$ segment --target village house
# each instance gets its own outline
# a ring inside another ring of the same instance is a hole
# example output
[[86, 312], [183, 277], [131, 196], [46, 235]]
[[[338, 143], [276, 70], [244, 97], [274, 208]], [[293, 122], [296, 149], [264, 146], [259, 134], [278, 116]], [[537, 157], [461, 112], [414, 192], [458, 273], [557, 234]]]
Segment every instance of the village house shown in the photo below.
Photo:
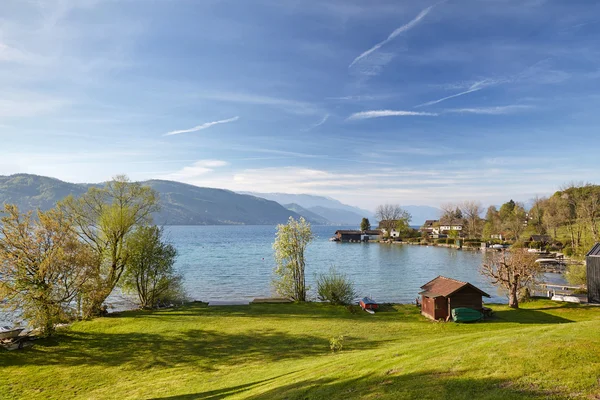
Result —
[[471, 284], [442, 276], [438, 277], [427, 283], [421, 287], [421, 314], [434, 320], [447, 319], [452, 315], [452, 310], [456, 308], [464, 307], [483, 312], [483, 296], [490, 297], [489, 295]]

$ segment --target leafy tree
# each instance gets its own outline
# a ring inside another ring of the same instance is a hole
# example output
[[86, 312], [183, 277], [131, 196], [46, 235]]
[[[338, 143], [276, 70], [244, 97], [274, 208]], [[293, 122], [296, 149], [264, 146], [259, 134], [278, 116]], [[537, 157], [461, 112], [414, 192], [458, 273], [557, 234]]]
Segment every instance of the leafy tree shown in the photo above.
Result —
[[152, 308], [163, 302], [177, 300], [183, 296], [181, 288], [181, 276], [176, 273], [173, 268], [177, 253], [173, 245], [164, 242], [162, 229], [155, 226], [140, 226], [127, 238], [126, 245], [128, 256], [126, 262], [126, 271], [123, 277], [123, 286], [126, 291], [137, 293], [140, 307], [145, 308]]
[[362, 218], [362, 220], [360, 226], [361, 231], [364, 231], [371, 230], [371, 226], [370, 222], [368, 218]]
[[508, 293], [509, 307], [514, 308], [519, 308], [519, 294], [524, 288], [532, 286], [535, 283], [542, 271], [540, 266], [536, 261], [537, 257], [521, 249], [516, 249], [509, 252], [505, 251], [493, 254], [481, 267], [481, 273], [489, 279], [492, 284], [497, 286]]
[[276, 238], [273, 245], [275, 260], [277, 264], [275, 271], [275, 277], [273, 281], [274, 286], [278, 294], [296, 301], [306, 301], [306, 293], [308, 289], [305, 282], [305, 258], [304, 254], [307, 246], [314, 239], [310, 224], [302, 217], [297, 221], [291, 216], [287, 224], [281, 224], [277, 226]]
[[484, 227], [483, 231], [483, 235], [485, 238], [489, 238], [493, 235], [500, 234], [501, 228], [501, 222], [499, 212], [494, 205], [488, 207], [486, 214]]
[[346, 305], [351, 304], [354, 299], [357, 295], [352, 281], [345, 275], [338, 272], [335, 268], [331, 268], [328, 274], [321, 274], [316, 276], [317, 294], [320, 301], [327, 301], [332, 304], [341, 305]]
[[566, 274], [565, 275], [568, 282], [573, 285], [587, 285], [587, 268], [585, 264], [570, 264], [567, 268]]
[[398, 205], [394, 204], [385, 204], [383, 205], [379, 205], [376, 210], [376, 217], [379, 221], [380, 228], [384, 228], [388, 237], [391, 233], [395, 229], [399, 226], [402, 227], [409, 227], [412, 216]]
[[126, 176], [118, 176], [101, 188], [92, 187], [85, 194], [78, 198], [71, 196], [66, 198], [60, 205], [73, 219], [79, 235], [93, 250], [101, 261], [95, 271], [86, 291], [83, 295], [85, 316], [101, 315], [103, 311], [102, 305], [118, 283], [126, 268], [128, 254], [125, 244], [127, 238], [136, 226], [150, 224], [152, 212], [158, 211], [158, 196], [155, 191], [136, 182], [131, 182]]
[[51, 335], [54, 331], [56, 323], [67, 320], [72, 317], [71, 306], [85, 283], [93, 266], [97, 263], [97, 259], [87, 246], [79, 238], [68, 215], [56, 208], [45, 212], [38, 211], [35, 219], [32, 213], [21, 214], [16, 206], [5, 205], [4, 209], [6, 214], [1, 220], [0, 227], [0, 296], [3, 300], [0, 305], [12, 311], [21, 312], [23, 317], [31, 326], [40, 328], [43, 335]]
[[514, 240], [518, 240], [526, 228], [527, 218], [527, 214], [523, 205], [510, 200], [510, 201], [502, 205], [499, 211], [499, 213], [503, 229], [511, 233]]

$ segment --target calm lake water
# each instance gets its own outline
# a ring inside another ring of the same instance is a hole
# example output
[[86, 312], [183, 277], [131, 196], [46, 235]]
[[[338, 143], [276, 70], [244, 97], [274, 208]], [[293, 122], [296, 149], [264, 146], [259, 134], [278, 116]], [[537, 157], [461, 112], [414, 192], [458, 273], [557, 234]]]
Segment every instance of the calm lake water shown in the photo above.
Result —
[[[493, 296], [487, 302], [507, 302], [505, 298], [477, 272], [485, 254], [479, 251], [464, 251], [439, 247], [372, 243], [341, 243], [328, 240], [339, 227], [312, 226], [316, 237], [306, 250], [307, 264], [306, 268], [307, 284], [313, 288], [309, 293], [315, 299], [314, 274], [327, 272], [332, 265], [352, 279], [359, 296], [369, 296], [380, 302], [400, 302], [405, 303], [414, 301], [422, 285], [439, 275], [470, 282]], [[192, 299], [207, 301], [229, 301], [246, 300], [273, 295], [271, 284], [274, 263], [272, 246], [276, 230], [276, 226], [171, 226], [165, 228], [168, 240], [175, 245], [179, 253], [175, 268], [184, 276], [185, 290]], [[116, 309], [130, 308], [134, 305], [126, 301], [118, 294], [109, 299]], [[564, 283], [562, 275], [546, 274], [545, 281], [555, 283]], [[11, 319], [0, 313], [0, 324], [6, 324]], [[343, 229], [355, 229], [355, 227], [341, 227]]]
[[[465, 251], [438, 247], [372, 243], [341, 243], [328, 240], [339, 227], [313, 226], [316, 238], [306, 250], [307, 264], [306, 268], [307, 284], [312, 287], [310, 294], [315, 297], [314, 274], [326, 272], [333, 266], [353, 279], [359, 296], [368, 295], [381, 302], [413, 302], [421, 285], [440, 275], [470, 282], [492, 295], [490, 302], [506, 302], [505, 298], [477, 272], [485, 254], [479, 251]], [[166, 228], [169, 239], [180, 251], [176, 266], [185, 279], [185, 287], [190, 297], [200, 300], [246, 300], [273, 295], [271, 287], [272, 272], [275, 265], [272, 247], [276, 230], [275, 226], [175, 226]], [[548, 276], [546, 280], [561, 281], [561, 276]]]

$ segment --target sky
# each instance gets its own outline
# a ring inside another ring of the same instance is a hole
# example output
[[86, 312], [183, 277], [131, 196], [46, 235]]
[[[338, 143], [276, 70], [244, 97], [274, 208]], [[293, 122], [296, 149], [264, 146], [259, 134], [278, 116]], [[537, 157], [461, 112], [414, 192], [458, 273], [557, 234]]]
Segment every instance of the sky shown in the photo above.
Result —
[[0, 11], [0, 174], [29, 173], [50, 176], [72, 182], [100, 182], [122, 173], [137, 181], [155, 178], [241, 191], [303, 193], [328, 196], [369, 210], [384, 202], [434, 206], [473, 198], [489, 205], [550, 194], [569, 182], [599, 182], [600, 126], [600, 3], [590, 1], [496, 0], [459, 1], [337, 0], [2, 0]]

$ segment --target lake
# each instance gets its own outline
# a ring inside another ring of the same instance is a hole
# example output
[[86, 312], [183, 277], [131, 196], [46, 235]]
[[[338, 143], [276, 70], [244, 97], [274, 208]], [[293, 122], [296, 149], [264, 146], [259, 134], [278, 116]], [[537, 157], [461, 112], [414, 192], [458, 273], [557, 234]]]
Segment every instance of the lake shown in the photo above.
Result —
[[[332, 266], [352, 279], [359, 296], [369, 296], [380, 302], [397, 302], [406, 303], [414, 301], [422, 285], [439, 275], [470, 282], [493, 296], [487, 302], [507, 302], [505, 298], [477, 272], [485, 254], [479, 251], [464, 251], [442, 247], [371, 243], [341, 243], [328, 241], [337, 229], [357, 229], [355, 227], [312, 226], [316, 237], [306, 250], [307, 261], [306, 270], [307, 284], [313, 288], [309, 293], [312, 298], [316, 298], [314, 280], [315, 274], [327, 272]], [[276, 226], [166, 226], [166, 238], [177, 248], [179, 254], [175, 267], [183, 275], [186, 292], [192, 299], [207, 301], [238, 301], [274, 295], [271, 289], [272, 272], [275, 266], [272, 247], [276, 230]], [[134, 305], [117, 294], [110, 299], [115, 309], [130, 308]], [[545, 281], [553, 283], [565, 283], [562, 275], [546, 274]], [[0, 324], [6, 324], [10, 319], [0, 313]]]
[[[333, 266], [351, 278], [360, 296], [368, 295], [381, 302], [414, 302], [422, 285], [439, 275], [471, 282], [491, 295], [490, 302], [506, 302], [506, 298], [501, 295], [477, 272], [485, 255], [479, 251], [465, 251], [439, 247], [373, 243], [341, 243], [328, 240], [339, 227], [323, 226], [312, 226], [316, 237], [306, 250], [307, 263], [306, 268], [307, 284], [312, 287], [310, 294], [315, 297], [314, 274], [326, 272]], [[192, 298], [200, 300], [246, 300], [273, 295], [271, 288], [272, 271], [275, 266], [272, 247], [276, 230], [275, 226], [172, 226], [166, 228], [168, 238], [177, 248], [180, 253], [175, 267], [184, 277], [186, 291]], [[561, 276], [548, 276], [546, 280], [561, 281]], [[344, 229], [357, 229], [354, 227], [340, 227]]]

